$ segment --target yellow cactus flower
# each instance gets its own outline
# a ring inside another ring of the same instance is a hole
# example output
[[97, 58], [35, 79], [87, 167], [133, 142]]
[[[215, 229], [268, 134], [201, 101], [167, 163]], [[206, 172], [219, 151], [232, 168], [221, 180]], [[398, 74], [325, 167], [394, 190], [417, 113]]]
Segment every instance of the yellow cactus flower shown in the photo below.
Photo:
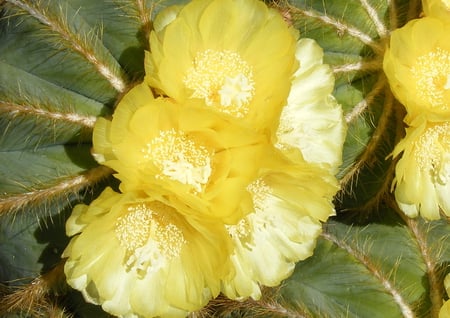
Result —
[[193, 105], [186, 107], [177, 104], [167, 98], [154, 99], [147, 85], [142, 83], [132, 89], [121, 101], [116, 108], [112, 121], [100, 118], [95, 125], [93, 139], [93, 153], [99, 162], [112, 168], [117, 172], [116, 177], [122, 182], [120, 186], [121, 191], [143, 191], [149, 193], [159, 192], [163, 196], [190, 206], [197, 217], [220, 218], [232, 223], [241, 218], [236, 212], [241, 201], [251, 201], [250, 196], [246, 196], [244, 189], [257, 174], [264, 149], [270, 145], [263, 134], [259, 134], [226, 120], [219, 114], [202, 107], [198, 108]]
[[391, 87], [392, 91], [399, 101], [406, 107], [407, 113], [405, 120], [409, 125], [417, 116], [425, 113], [429, 118], [438, 120], [441, 115], [450, 112], [450, 41], [448, 41], [448, 35], [450, 31], [450, 24], [431, 17], [425, 17], [420, 19], [412, 20], [403, 27], [392, 32], [390, 46], [385, 53], [383, 66]]
[[278, 129], [276, 133], [276, 146], [288, 156], [295, 156], [291, 150], [299, 150], [307, 162], [323, 164], [328, 165], [332, 173], [336, 173], [342, 159], [342, 153], [346, 130], [346, 126], [343, 118], [342, 109], [331, 94], [334, 88], [334, 76], [329, 65], [323, 64], [323, 50], [314, 40], [305, 38], [298, 41], [297, 45], [296, 56], [299, 66], [292, 81], [291, 88], [287, 101], [287, 105], [283, 108]]
[[149, 196], [143, 198], [132, 192], [124, 194], [114, 192], [111, 188], [106, 188], [101, 195], [88, 206], [83, 204], [76, 206], [66, 225], [66, 231], [69, 236], [73, 236], [63, 255], [65, 259], [65, 274], [70, 285], [81, 292], [87, 301], [100, 305], [107, 312], [120, 317], [185, 317], [188, 312], [199, 310], [212, 298], [218, 295], [220, 288], [220, 279], [228, 268], [228, 235], [221, 226], [205, 222], [195, 223], [183, 217], [175, 207]]
[[183, 7], [170, 8], [162, 12], [155, 20], [155, 28], [150, 37], [150, 51], [145, 58], [146, 82], [161, 93], [174, 99], [178, 102], [184, 104], [189, 100], [201, 101], [204, 106], [241, 121], [252, 128], [261, 131], [277, 126], [279, 115], [288, 95], [292, 76], [296, 67], [295, 48], [297, 33], [285, 23], [279, 12], [266, 6], [261, 0], [193, 0]]
[[222, 293], [233, 299], [242, 299], [248, 297], [258, 299], [261, 295], [260, 286], [277, 286], [293, 272], [296, 262], [312, 255], [318, 237], [322, 230], [321, 222], [325, 222], [335, 211], [332, 203], [332, 199], [338, 189], [337, 181], [327, 170], [304, 162], [297, 165], [289, 163], [278, 163], [272, 168], [276, 170], [269, 169], [247, 187], [247, 191], [252, 195], [253, 203], [252, 210], [236, 224], [227, 226], [234, 248], [231, 258], [235, 271], [223, 279]]
[[426, 16], [429, 16], [438, 18], [444, 20], [450, 21], [450, 1], [448, 0], [422, 0], [422, 4], [423, 10]]
[[393, 186], [395, 186], [395, 198], [401, 210], [410, 217], [415, 217], [419, 215], [430, 220], [438, 219], [441, 211], [450, 216], [450, 198], [448, 194], [450, 193], [450, 121], [438, 122], [431, 122], [419, 117], [411, 127], [407, 128], [405, 138], [398, 143], [393, 152], [394, 157], [403, 153], [396, 166]]

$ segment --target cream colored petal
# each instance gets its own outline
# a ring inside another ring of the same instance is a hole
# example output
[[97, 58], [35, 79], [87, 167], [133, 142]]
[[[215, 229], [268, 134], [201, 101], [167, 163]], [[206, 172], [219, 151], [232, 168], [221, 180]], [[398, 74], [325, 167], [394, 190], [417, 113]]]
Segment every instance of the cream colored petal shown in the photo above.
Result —
[[294, 148], [300, 150], [305, 160], [309, 162], [328, 165], [331, 172], [335, 174], [342, 160], [343, 143], [345, 138], [346, 128], [341, 107], [331, 95], [334, 85], [334, 78], [329, 66], [322, 63], [323, 52], [316, 42], [310, 39], [302, 39], [298, 41], [296, 57], [300, 65], [293, 80], [287, 103], [282, 112], [279, 127], [276, 134], [277, 147], [289, 155], [289, 149]]

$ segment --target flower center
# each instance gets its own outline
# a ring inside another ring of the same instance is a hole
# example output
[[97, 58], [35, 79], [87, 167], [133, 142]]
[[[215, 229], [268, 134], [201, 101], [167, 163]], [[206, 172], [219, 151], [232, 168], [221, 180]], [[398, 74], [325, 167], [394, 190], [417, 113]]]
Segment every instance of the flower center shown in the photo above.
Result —
[[415, 147], [414, 154], [416, 161], [421, 169], [425, 171], [429, 171], [434, 179], [434, 181], [444, 185], [450, 181], [450, 125], [448, 122], [443, 124], [439, 124], [427, 129], [423, 135], [415, 143]]
[[252, 195], [253, 205], [256, 213], [264, 211], [266, 209], [268, 197], [272, 194], [272, 190], [266, 183], [263, 179], [258, 179], [253, 182], [247, 187], [247, 191]]
[[211, 164], [211, 159], [212, 155], [206, 147], [198, 144], [183, 133], [173, 129], [166, 131], [160, 131], [159, 136], [151, 140], [142, 151], [145, 159], [150, 159], [161, 170], [161, 174], [156, 177], [162, 178], [166, 177], [170, 179], [178, 181], [184, 184], [191, 185], [195, 192], [200, 192], [202, 188], [208, 181], [212, 171]]
[[263, 214], [267, 205], [269, 196], [272, 194], [272, 190], [262, 179], [258, 179], [247, 186], [247, 190], [252, 196], [254, 212], [250, 213], [246, 218], [240, 220], [237, 224], [233, 225], [226, 226], [227, 230], [231, 237], [240, 239], [244, 241], [248, 240], [251, 232], [256, 230], [265, 231], [266, 228], [271, 220], [269, 216], [265, 215], [263, 218], [258, 216], [259, 214]]
[[432, 108], [436, 107], [444, 110], [448, 109], [450, 97], [450, 52], [449, 52], [438, 47], [436, 50], [422, 56], [417, 59], [412, 71], [416, 83], [416, 87], [419, 95], [423, 100], [431, 104]]
[[221, 51], [207, 50], [197, 54], [193, 61], [193, 65], [188, 71], [184, 79], [184, 85], [193, 91], [191, 98], [201, 98], [205, 100], [206, 105], [215, 107], [220, 111], [238, 117], [243, 117], [247, 114], [249, 105], [254, 95], [254, 85], [252, 68], [237, 53], [227, 50]]
[[115, 233], [120, 245], [126, 249], [126, 265], [128, 270], [134, 269], [139, 275], [145, 275], [148, 269], [155, 271], [164, 266], [169, 261], [179, 255], [183, 246], [186, 242], [183, 233], [180, 228], [176, 225], [176, 220], [172, 217], [176, 211], [172, 208], [160, 202], [156, 202], [136, 204], [129, 206], [126, 214], [117, 220], [115, 226]]

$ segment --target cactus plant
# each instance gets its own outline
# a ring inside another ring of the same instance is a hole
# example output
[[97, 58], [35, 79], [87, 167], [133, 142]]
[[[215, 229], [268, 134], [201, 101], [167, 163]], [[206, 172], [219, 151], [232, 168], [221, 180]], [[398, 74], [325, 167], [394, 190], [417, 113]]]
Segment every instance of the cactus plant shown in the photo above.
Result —
[[[101, 308], [87, 303], [80, 294], [66, 285], [61, 255], [69, 240], [65, 234], [65, 223], [75, 204], [91, 202], [107, 186], [118, 187], [112, 169], [97, 164], [91, 154], [93, 127], [97, 117], [109, 117], [124, 94], [144, 77], [144, 52], [149, 49], [149, 36], [155, 15], [167, 6], [187, 2], [183, 0], [114, 0], [110, 1], [60, 0], [5, 0], [0, 2], [0, 314], [7, 317], [109, 317]], [[206, 307], [189, 315], [193, 317], [415, 317], [437, 317], [445, 298], [444, 279], [450, 259], [449, 239], [450, 227], [445, 220], [428, 221], [407, 218], [398, 208], [391, 190], [396, 161], [390, 156], [396, 144], [404, 135], [404, 109], [391, 92], [383, 68], [383, 57], [391, 31], [420, 16], [422, 8], [419, 0], [397, 0], [389, 1], [363, 0], [338, 1], [325, 0], [292, 0], [267, 2], [283, 14], [287, 23], [299, 30], [302, 37], [314, 39], [324, 50], [324, 61], [332, 67], [336, 80], [334, 95], [343, 108], [348, 129], [343, 155], [343, 163], [338, 173], [341, 189], [335, 199], [337, 215], [324, 224], [323, 232], [311, 257], [297, 263], [294, 273], [279, 286], [263, 288], [261, 300], [232, 301], [220, 295]]]

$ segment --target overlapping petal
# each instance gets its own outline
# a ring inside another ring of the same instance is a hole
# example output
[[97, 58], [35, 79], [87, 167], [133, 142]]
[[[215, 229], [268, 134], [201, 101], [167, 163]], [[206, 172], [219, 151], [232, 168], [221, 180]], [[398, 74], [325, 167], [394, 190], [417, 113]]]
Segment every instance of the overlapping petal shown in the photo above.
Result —
[[448, 0], [422, 0], [422, 4], [423, 10], [426, 16], [429, 16], [437, 18], [444, 20], [450, 21], [450, 1]]
[[174, 98], [178, 102], [183, 103], [190, 99], [202, 101], [205, 106], [235, 118], [239, 118], [250, 127], [259, 131], [276, 127], [278, 123], [278, 117], [289, 93], [291, 77], [296, 67], [295, 52], [296, 32], [286, 24], [279, 13], [258, 0], [214, 0], [210, 1], [194, 0], [179, 10], [174, 7], [163, 13], [157, 21], [158, 28], [151, 35], [150, 43], [151, 51], [146, 57], [146, 81], [153, 87], [157, 88], [160, 93]]
[[122, 192], [135, 191], [143, 191], [150, 194], [156, 192], [163, 196], [190, 206], [193, 213], [199, 217], [220, 218], [229, 222], [242, 218], [236, 212], [241, 201], [250, 200], [243, 190], [257, 175], [263, 151], [269, 146], [265, 136], [254, 132], [225, 119], [221, 115], [201, 107], [178, 105], [170, 99], [153, 99], [149, 88], [144, 83], [134, 87], [119, 104], [111, 121], [100, 119], [94, 129], [94, 155], [104, 164], [111, 167], [117, 172], [116, 177], [122, 182], [120, 188]]
[[[275, 286], [292, 273], [296, 262], [311, 256], [324, 222], [335, 213], [332, 200], [339, 187], [335, 175], [341, 162], [345, 128], [341, 109], [332, 96], [334, 80], [330, 67], [323, 64], [323, 51], [313, 40], [303, 39], [297, 42], [297, 33], [287, 25], [279, 13], [258, 0], [194, 0], [183, 6], [173, 6], [166, 9], [154, 20], [150, 43], [151, 52], [145, 54], [146, 79], [126, 93], [118, 104], [111, 119], [98, 118], [93, 135], [93, 154], [97, 161], [114, 169], [121, 194], [108, 189], [90, 205], [77, 206], [67, 224], [67, 234], [74, 236], [64, 254], [68, 281], [90, 301], [102, 305], [106, 311], [124, 317], [178, 316], [199, 309], [220, 291], [231, 299], [260, 298], [262, 286]], [[145, 287], [154, 301], [153, 305], [136, 295], [145, 293]], [[101, 245], [86, 248], [96, 234]]]
[[431, 17], [423, 18], [409, 21], [405, 26], [392, 32], [390, 44], [384, 56], [384, 70], [388, 78], [392, 91], [397, 98], [405, 107], [407, 111], [405, 120], [409, 125], [417, 117], [424, 114], [431, 120], [439, 120], [440, 116], [450, 111], [450, 43], [447, 36], [450, 31], [450, 23]]
[[188, 312], [200, 309], [213, 297], [217, 296], [220, 289], [220, 278], [227, 268], [227, 234], [222, 227], [211, 223], [193, 223], [182, 216], [174, 206], [169, 205], [149, 196], [142, 196], [132, 192], [120, 194], [107, 187], [101, 195], [88, 206], [80, 205], [76, 206], [66, 225], [67, 235], [74, 236], [63, 254], [66, 259], [65, 272], [69, 284], [83, 293], [85, 299], [95, 304], [101, 304], [105, 311], [121, 317], [185, 317]]
[[450, 216], [450, 199], [448, 195], [450, 192], [450, 121], [436, 122], [430, 122], [420, 118], [414, 122], [414, 125], [406, 129], [406, 137], [400, 141], [394, 150], [393, 155], [397, 156], [402, 153], [401, 157], [396, 166], [396, 175], [394, 181], [396, 199], [399, 206], [404, 213], [410, 217], [415, 217], [419, 215], [431, 220], [440, 218], [440, 211]]
[[[281, 157], [276, 160], [272, 160], [272, 165], [262, 174], [248, 186], [247, 191], [252, 195], [253, 205], [250, 212], [236, 224], [226, 226], [233, 242], [234, 250], [231, 256], [234, 271], [223, 280], [223, 293], [231, 299], [240, 299], [250, 297], [257, 299], [261, 296], [260, 286], [277, 286], [293, 272], [296, 262], [312, 255], [317, 239], [322, 229], [322, 223], [335, 213], [332, 199], [338, 188], [337, 181], [328, 171], [298, 160], [295, 166]], [[273, 153], [272, 158], [276, 158], [277, 154]]]
[[283, 108], [280, 120], [280, 124], [276, 132], [276, 145], [288, 157], [296, 157], [295, 150], [299, 150], [307, 162], [316, 163], [327, 165], [332, 173], [336, 173], [342, 159], [342, 152], [346, 129], [341, 107], [336, 101], [332, 94], [334, 87], [334, 77], [331, 69], [328, 64], [323, 64], [323, 50], [313, 39], [300, 39], [297, 44], [296, 56], [299, 66], [294, 75], [286, 106]]

